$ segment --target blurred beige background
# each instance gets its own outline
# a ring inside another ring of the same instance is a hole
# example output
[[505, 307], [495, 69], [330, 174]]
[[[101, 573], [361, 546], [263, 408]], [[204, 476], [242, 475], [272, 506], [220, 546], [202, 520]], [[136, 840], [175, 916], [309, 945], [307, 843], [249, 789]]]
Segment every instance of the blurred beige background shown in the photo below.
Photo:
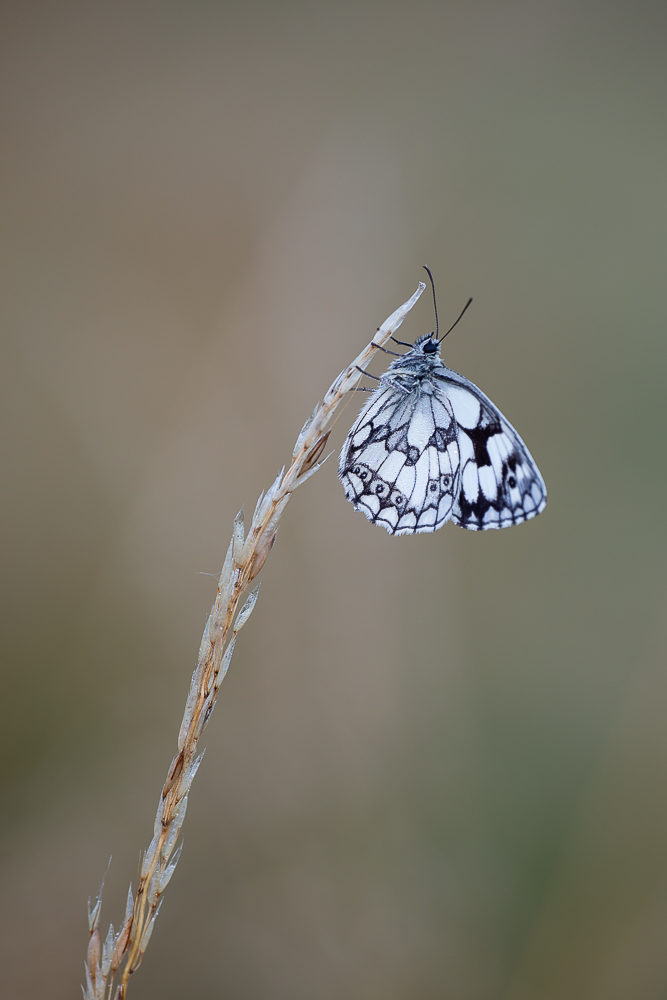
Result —
[[[235, 512], [271, 482], [317, 398], [432, 265], [443, 323], [454, 319], [470, 294], [475, 304], [446, 344], [445, 361], [481, 385], [519, 428], [545, 475], [550, 497], [545, 515], [515, 530], [476, 535], [447, 526], [435, 535], [393, 540], [346, 504], [333, 460], [292, 500], [266, 571], [257, 611], [241, 638], [207, 735], [207, 755], [191, 797], [183, 854], [131, 997], [305, 1000], [656, 1000], [667, 996], [667, 679], [665, 668], [665, 452], [666, 22], [664, 5], [648, 2], [347, 2], [26, 2], [2, 3], [2, 602], [2, 821], [0, 954], [4, 992], [13, 999], [78, 996], [86, 944], [85, 906], [112, 856], [102, 920], [120, 922], [128, 882], [147, 843], [205, 619]], [[402, 329], [408, 340], [433, 328], [426, 295]], [[354, 398], [334, 428], [338, 449], [360, 403]]]

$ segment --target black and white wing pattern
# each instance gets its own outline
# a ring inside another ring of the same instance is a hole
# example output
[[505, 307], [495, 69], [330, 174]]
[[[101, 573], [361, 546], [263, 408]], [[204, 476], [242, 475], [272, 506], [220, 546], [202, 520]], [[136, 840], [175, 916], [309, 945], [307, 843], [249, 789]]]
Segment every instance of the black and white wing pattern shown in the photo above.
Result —
[[495, 405], [470, 381], [443, 366], [444, 370], [434, 373], [435, 379], [442, 384], [455, 416], [460, 457], [460, 487], [451, 514], [452, 522], [472, 531], [511, 526], [532, 518], [545, 509], [547, 496], [545, 483], [531, 455], [520, 436]]
[[451, 517], [460, 488], [460, 457], [456, 419], [445, 392], [407, 393], [393, 387], [381, 385], [364, 408], [346, 440], [341, 454], [339, 472], [347, 498], [373, 522], [382, 526], [395, 535], [435, 531]]
[[372, 521], [395, 535], [434, 532], [448, 520], [468, 530], [485, 530], [518, 524], [539, 514], [546, 506], [546, 487], [538, 469], [519, 435], [495, 406], [474, 384], [445, 366], [435, 354], [440, 345], [427, 337], [418, 339], [411, 351], [393, 364], [361, 412], [346, 440], [340, 456], [339, 473], [347, 498]]

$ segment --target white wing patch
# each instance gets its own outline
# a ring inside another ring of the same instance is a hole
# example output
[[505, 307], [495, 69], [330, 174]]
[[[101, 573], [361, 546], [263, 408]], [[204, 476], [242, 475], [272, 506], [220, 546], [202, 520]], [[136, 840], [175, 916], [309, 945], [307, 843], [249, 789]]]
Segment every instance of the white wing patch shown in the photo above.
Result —
[[460, 427], [470, 429], [476, 428], [480, 420], [481, 408], [480, 401], [471, 393], [466, 389], [459, 387], [454, 387], [448, 390], [447, 395], [453, 408], [454, 415]]
[[361, 412], [346, 440], [340, 456], [339, 473], [348, 499], [372, 521], [395, 535], [436, 531], [449, 519], [470, 531], [507, 527], [535, 517], [546, 505], [546, 486], [524, 442], [492, 402], [472, 383], [446, 367], [431, 351], [428, 358], [418, 345], [429, 338], [421, 338], [409, 352], [393, 364]]

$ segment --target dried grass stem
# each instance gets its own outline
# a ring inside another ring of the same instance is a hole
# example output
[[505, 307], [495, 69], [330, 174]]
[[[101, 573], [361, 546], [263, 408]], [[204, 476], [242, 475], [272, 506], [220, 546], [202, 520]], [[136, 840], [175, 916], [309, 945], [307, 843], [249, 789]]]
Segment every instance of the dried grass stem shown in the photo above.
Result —
[[336, 379], [301, 430], [296, 442], [289, 468], [281, 471], [268, 491], [259, 498], [246, 536], [243, 508], [235, 519], [232, 537], [218, 583], [216, 597], [203, 634], [197, 665], [193, 674], [178, 738], [178, 751], [169, 768], [158, 805], [152, 840], [143, 857], [136, 894], [130, 885], [124, 922], [116, 935], [111, 926], [102, 946], [99, 931], [102, 885], [92, 907], [89, 902], [89, 941], [86, 966], [85, 1000], [111, 1000], [115, 977], [120, 976], [114, 1000], [125, 1000], [129, 977], [140, 965], [154, 927], [163, 894], [177, 864], [180, 848], [174, 850], [185, 816], [189, 790], [204, 753], [198, 753], [199, 740], [214, 707], [220, 685], [228, 669], [238, 633], [253, 612], [259, 589], [256, 585], [239, 611], [241, 599], [263, 566], [274, 543], [279, 522], [292, 493], [322, 466], [321, 458], [329, 436], [332, 417], [346, 393], [354, 387], [378, 348], [382, 347], [397, 330], [426, 287], [421, 281], [415, 293], [381, 325], [370, 343]]

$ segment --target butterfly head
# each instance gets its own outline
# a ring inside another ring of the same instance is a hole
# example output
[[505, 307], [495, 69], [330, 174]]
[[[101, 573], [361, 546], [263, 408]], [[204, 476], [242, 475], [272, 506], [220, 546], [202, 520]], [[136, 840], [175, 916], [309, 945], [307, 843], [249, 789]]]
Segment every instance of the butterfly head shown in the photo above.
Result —
[[426, 356], [434, 356], [440, 353], [440, 342], [436, 340], [434, 334], [428, 334], [416, 339], [412, 349]]

